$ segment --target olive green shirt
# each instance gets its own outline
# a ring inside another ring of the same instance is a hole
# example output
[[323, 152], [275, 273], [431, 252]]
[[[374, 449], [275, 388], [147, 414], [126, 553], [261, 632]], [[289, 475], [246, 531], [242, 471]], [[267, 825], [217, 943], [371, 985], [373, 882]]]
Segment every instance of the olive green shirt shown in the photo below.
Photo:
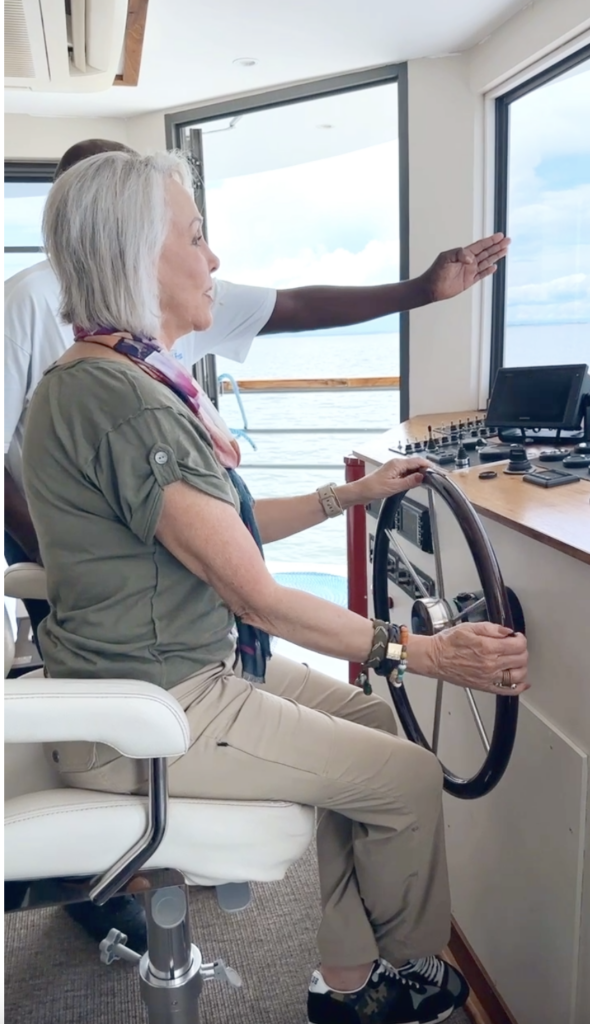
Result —
[[173, 392], [134, 365], [97, 357], [50, 367], [35, 392], [28, 411], [23, 452], [25, 490], [46, 570], [51, 612], [38, 631], [48, 675], [67, 678], [136, 678], [169, 688], [209, 665], [232, 656], [234, 616], [212, 588], [188, 570], [155, 538], [166, 485], [181, 480], [238, 509], [239, 500], [225, 470], [218, 464], [208, 436], [195, 416]]

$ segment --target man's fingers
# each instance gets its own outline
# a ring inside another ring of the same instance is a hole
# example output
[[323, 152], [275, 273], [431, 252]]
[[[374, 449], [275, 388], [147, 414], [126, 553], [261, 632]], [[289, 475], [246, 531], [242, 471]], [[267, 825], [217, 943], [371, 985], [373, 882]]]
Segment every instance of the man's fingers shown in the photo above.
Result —
[[481, 252], [477, 257], [478, 265], [487, 260], [496, 260], [506, 255], [509, 247], [501, 243], [499, 245], [490, 247], [490, 248]]
[[474, 279], [474, 282], [477, 282], [495, 273], [497, 269], [497, 264], [493, 264], [492, 266], [477, 274]]
[[473, 255], [477, 256], [484, 250], [501, 243], [506, 244], [510, 243], [508, 238], [507, 240], [502, 232], [498, 232], [483, 239], [481, 239], [469, 245], [467, 248]]

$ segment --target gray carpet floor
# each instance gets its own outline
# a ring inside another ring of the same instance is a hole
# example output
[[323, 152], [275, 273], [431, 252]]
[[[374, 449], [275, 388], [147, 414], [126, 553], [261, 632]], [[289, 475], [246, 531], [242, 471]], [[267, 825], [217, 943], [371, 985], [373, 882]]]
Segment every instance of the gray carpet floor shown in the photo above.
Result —
[[[191, 920], [194, 940], [207, 961], [220, 956], [243, 976], [243, 987], [237, 990], [218, 982], [207, 982], [201, 1000], [201, 1024], [306, 1024], [306, 993], [311, 973], [317, 962], [315, 936], [319, 921], [319, 896], [315, 855], [311, 850], [281, 882], [253, 886], [253, 902], [247, 910], [229, 916], [219, 909], [214, 890], [191, 889]], [[107, 968], [100, 963], [96, 946], [60, 908], [5, 915], [5, 1020], [11, 1024], [146, 1024], [136, 971], [131, 965], [118, 962]], [[460, 1010], [451, 1019], [451, 1024], [470, 1024], [467, 1016]]]

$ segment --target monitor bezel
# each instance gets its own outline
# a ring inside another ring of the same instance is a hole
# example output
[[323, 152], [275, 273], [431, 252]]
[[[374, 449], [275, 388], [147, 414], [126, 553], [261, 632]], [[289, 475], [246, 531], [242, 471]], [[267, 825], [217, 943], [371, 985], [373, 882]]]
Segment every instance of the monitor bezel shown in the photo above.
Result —
[[[495, 428], [544, 429], [570, 431], [579, 429], [583, 414], [582, 396], [590, 391], [590, 381], [587, 364], [558, 364], [560, 365], [524, 367], [501, 367], [497, 372], [486, 415], [486, 425]], [[569, 370], [571, 374], [569, 393], [565, 404], [562, 421], [549, 423], [545, 420], [518, 419], [514, 417], [508, 418], [500, 418], [494, 414], [494, 398], [502, 376], [507, 374], [532, 375], [548, 374], [557, 371]]]

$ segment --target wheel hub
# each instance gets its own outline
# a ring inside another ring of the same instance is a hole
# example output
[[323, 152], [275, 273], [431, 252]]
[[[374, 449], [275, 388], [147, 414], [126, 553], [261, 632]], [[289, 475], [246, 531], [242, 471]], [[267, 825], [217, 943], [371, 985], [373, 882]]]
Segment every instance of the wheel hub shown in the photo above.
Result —
[[412, 632], [419, 635], [432, 636], [451, 626], [453, 617], [457, 614], [452, 610], [449, 602], [442, 598], [432, 597], [434, 598], [421, 598], [416, 600], [413, 605], [411, 614]]

